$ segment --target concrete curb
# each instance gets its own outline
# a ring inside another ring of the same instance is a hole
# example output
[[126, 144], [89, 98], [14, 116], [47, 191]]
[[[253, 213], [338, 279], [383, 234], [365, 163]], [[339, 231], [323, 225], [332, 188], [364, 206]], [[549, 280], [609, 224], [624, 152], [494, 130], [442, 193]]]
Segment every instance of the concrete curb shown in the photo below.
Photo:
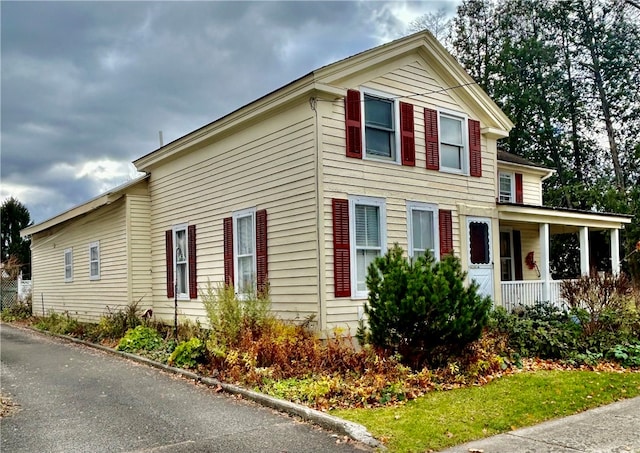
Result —
[[166, 365], [162, 363], [143, 357], [79, 339], [36, 329], [29, 326], [17, 326], [23, 327], [34, 332], [47, 335], [100, 350], [114, 355], [118, 355], [142, 364], [163, 370], [170, 373], [177, 374], [212, 387], [220, 388], [229, 394], [240, 395], [261, 405], [286, 413], [293, 415], [324, 428], [349, 437], [354, 440], [370, 447], [380, 449], [386, 448], [372, 436], [363, 425], [339, 418], [311, 408], [254, 391], [238, 386], [221, 382], [213, 378], [202, 376], [191, 371]]

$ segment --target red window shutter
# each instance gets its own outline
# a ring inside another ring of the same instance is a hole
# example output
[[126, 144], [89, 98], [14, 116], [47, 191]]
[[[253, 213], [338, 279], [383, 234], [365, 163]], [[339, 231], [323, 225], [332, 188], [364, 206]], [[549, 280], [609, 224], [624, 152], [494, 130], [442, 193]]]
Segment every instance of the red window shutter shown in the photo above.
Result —
[[166, 230], [165, 235], [166, 263], [166, 286], [167, 298], [174, 298], [175, 294], [174, 279], [173, 250], [173, 230]]
[[440, 254], [441, 258], [449, 254], [453, 253], [453, 242], [452, 219], [452, 212], [449, 210], [444, 210], [440, 209], [439, 212], [439, 228], [440, 250]]
[[256, 211], [256, 241], [257, 281], [257, 291], [259, 295], [268, 290], [268, 270], [267, 247], [267, 213], [265, 209]]
[[335, 297], [350, 297], [351, 293], [350, 280], [350, 254], [349, 231], [349, 211], [348, 200], [338, 199], [332, 199], [333, 219], [333, 236], [334, 258], [334, 291]]
[[401, 151], [402, 165], [409, 166], [415, 166], [415, 146], [414, 123], [414, 109], [412, 104], [400, 102], [400, 112], [401, 134]]
[[231, 216], [223, 219], [223, 250], [224, 272], [224, 279], [225, 285], [234, 285], [234, 262], [233, 254], [234, 256], [233, 245], [233, 220]]
[[515, 199], [516, 203], [521, 204], [523, 203], [523, 175], [520, 173], [515, 173]]
[[189, 284], [189, 295], [190, 299], [197, 299], [197, 287], [196, 244], [196, 225], [189, 225], [187, 235], [188, 233], [188, 262]]
[[361, 112], [361, 105], [360, 92], [356, 90], [348, 90], [345, 100], [346, 143], [346, 156], [354, 158], [362, 159], [362, 135]]
[[470, 171], [470, 175], [474, 177], [481, 177], [482, 175], [481, 141], [480, 126], [480, 122], [476, 120], [470, 119], [468, 121], [469, 143], [469, 153]]
[[425, 108], [424, 112], [425, 130], [426, 154], [426, 169], [437, 170], [439, 169], [439, 148], [438, 125], [438, 113], [436, 110]]

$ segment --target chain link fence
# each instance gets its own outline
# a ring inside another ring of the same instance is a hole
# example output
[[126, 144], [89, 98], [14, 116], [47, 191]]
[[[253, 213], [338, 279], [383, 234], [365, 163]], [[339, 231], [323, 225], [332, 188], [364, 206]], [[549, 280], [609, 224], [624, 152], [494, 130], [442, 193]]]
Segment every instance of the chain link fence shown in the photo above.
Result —
[[8, 308], [12, 307], [18, 303], [18, 280], [3, 277], [1, 278], [0, 293], [0, 311]]

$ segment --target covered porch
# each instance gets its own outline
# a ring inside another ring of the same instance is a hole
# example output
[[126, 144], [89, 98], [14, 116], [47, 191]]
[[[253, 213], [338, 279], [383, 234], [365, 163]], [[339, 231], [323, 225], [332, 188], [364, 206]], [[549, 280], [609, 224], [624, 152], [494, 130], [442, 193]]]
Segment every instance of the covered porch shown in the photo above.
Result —
[[[550, 254], [550, 240], [553, 235], [571, 233], [577, 235], [579, 252], [579, 274], [572, 277], [588, 275], [593, 271], [620, 272], [619, 230], [632, 221], [629, 216], [564, 209], [506, 203], [498, 204], [500, 264], [499, 273], [500, 277], [499, 294], [495, 302], [510, 310], [522, 305], [532, 305], [537, 302], [546, 301], [562, 308], [566, 305], [561, 296], [561, 280], [553, 280], [550, 263], [553, 258]], [[592, 231], [604, 232], [604, 236], [609, 239], [609, 265], [605, 268], [595, 269], [589, 239]]]

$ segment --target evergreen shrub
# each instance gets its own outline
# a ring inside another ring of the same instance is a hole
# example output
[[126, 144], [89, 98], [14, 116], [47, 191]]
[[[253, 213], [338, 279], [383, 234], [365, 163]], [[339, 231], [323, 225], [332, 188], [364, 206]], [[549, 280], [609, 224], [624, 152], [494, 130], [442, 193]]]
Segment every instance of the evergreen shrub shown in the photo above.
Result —
[[488, 319], [488, 314], [492, 303], [490, 298], [481, 296], [475, 283], [469, 286], [465, 284], [466, 274], [462, 269], [459, 260], [451, 254], [437, 262], [430, 253], [411, 260], [404, 256], [402, 248], [396, 244], [384, 256], [376, 258], [369, 267], [367, 276], [368, 300], [364, 307], [368, 320], [368, 330], [362, 321], [357, 336], [361, 343], [368, 343], [389, 353], [399, 353], [404, 363], [414, 367], [419, 367], [425, 364], [435, 366], [443, 364], [449, 356], [458, 354], [469, 344], [479, 338]]

